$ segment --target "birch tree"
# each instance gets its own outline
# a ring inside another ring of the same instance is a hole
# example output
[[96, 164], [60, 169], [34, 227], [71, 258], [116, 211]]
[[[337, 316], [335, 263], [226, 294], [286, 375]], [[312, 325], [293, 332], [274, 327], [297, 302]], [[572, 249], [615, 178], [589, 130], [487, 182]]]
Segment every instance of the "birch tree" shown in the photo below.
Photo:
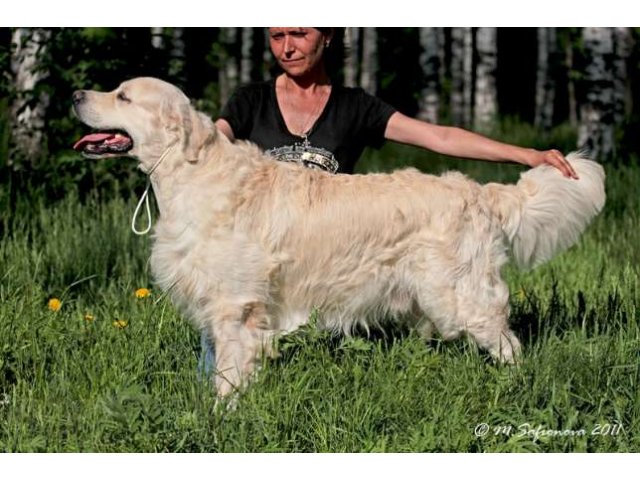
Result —
[[378, 41], [376, 28], [372, 27], [364, 27], [362, 30], [362, 60], [361, 67], [360, 86], [371, 95], [375, 95], [377, 91], [377, 79], [378, 61], [377, 63], [378, 50], [377, 41]]
[[185, 74], [186, 50], [184, 36], [184, 28], [180, 27], [172, 28], [170, 42], [171, 42], [169, 54], [170, 56], [169, 75], [175, 78], [179, 78], [185, 80]]
[[360, 27], [348, 27], [345, 36], [344, 46], [345, 50], [344, 75], [345, 85], [349, 87], [353, 87], [357, 86], [357, 78], [359, 71], [358, 67], [359, 53]]
[[164, 30], [166, 30], [162, 27], [151, 27], [151, 39], [152, 47], [158, 50], [164, 50], [166, 45], [165, 46]]
[[473, 35], [471, 27], [456, 27], [451, 29], [451, 97], [450, 101], [451, 115], [451, 120], [454, 125], [467, 127], [470, 125], [471, 115], [472, 81], [473, 73], [472, 69], [473, 63]]
[[437, 123], [439, 119], [440, 99], [440, 73], [441, 67], [440, 60], [441, 48], [439, 31], [442, 27], [422, 27], [419, 32], [421, 51], [419, 61], [425, 85], [421, 92], [418, 104], [419, 108], [417, 118], [433, 123]]
[[225, 105], [238, 84], [238, 67], [235, 53], [235, 49], [237, 38], [237, 27], [225, 27], [221, 29], [221, 41], [222, 45], [221, 62], [219, 73], [219, 77], [220, 99], [221, 105]]
[[589, 150], [593, 158], [603, 160], [607, 159], [614, 154], [614, 87], [612, 61], [614, 49], [612, 28], [596, 27], [587, 27], [582, 30], [582, 37], [586, 63], [584, 74], [584, 83], [585, 97], [580, 108], [580, 123], [578, 135], [578, 146]]
[[538, 128], [547, 131], [551, 129], [553, 121], [555, 94], [555, 77], [554, 73], [557, 56], [557, 41], [556, 28], [552, 27], [539, 27], [537, 30], [537, 42], [538, 48], [536, 78], [535, 114], [534, 125]]
[[46, 154], [46, 138], [44, 134], [45, 116], [50, 101], [49, 96], [44, 90], [38, 88], [43, 80], [48, 76], [48, 72], [43, 66], [42, 59], [46, 52], [47, 45], [51, 37], [51, 30], [35, 28], [16, 28], [12, 34], [12, 43], [11, 70], [15, 87], [16, 95], [11, 108], [11, 144], [8, 165], [14, 163], [15, 157], [34, 163]]
[[628, 64], [634, 43], [630, 27], [613, 27], [614, 52], [612, 74], [613, 72], [614, 122], [615, 125], [621, 125], [630, 113], [630, 108], [632, 103], [632, 99], [631, 87], [628, 72]]
[[264, 47], [262, 59], [263, 61], [263, 69], [262, 67], [263, 80], [268, 81], [271, 77], [269, 65], [271, 65], [272, 59], [272, 53], [270, 49], [270, 45], [268, 29], [264, 28]]
[[480, 27], [476, 33], [476, 38], [477, 60], [475, 86], [474, 128], [480, 131], [489, 131], [493, 125], [497, 112], [497, 95], [496, 82], [497, 60], [497, 27]]
[[253, 60], [252, 56], [253, 46], [253, 27], [242, 27], [241, 44], [240, 76], [240, 83], [245, 84], [250, 83], [252, 79]]

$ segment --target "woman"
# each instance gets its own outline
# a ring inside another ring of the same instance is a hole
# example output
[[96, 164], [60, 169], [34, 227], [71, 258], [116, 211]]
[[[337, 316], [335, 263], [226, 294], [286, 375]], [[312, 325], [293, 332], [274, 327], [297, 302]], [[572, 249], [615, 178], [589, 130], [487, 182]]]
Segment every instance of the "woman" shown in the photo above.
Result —
[[[250, 140], [279, 160], [297, 162], [307, 167], [324, 169], [333, 173], [351, 173], [365, 146], [380, 147], [386, 139], [420, 147], [451, 156], [493, 161], [511, 161], [532, 167], [548, 164], [558, 168], [566, 177], [577, 178], [577, 174], [558, 150], [539, 151], [498, 142], [460, 128], [435, 125], [407, 117], [380, 100], [366, 93], [361, 89], [332, 86], [325, 62], [325, 54], [330, 47], [334, 34], [334, 28], [310, 27], [270, 27], [268, 31], [271, 50], [282, 72], [273, 80], [239, 88], [231, 98], [216, 123], [217, 128], [231, 140], [240, 139]], [[213, 367], [213, 351], [203, 333], [202, 340], [203, 354], [199, 368], [209, 374]]]
[[332, 154], [338, 163], [337, 172], [351, 173], [365, 146], [380, 146], [385, 139], [417, 146], [443, 154], [474, 159], [496, 161], [512, 161], [533, 167], [547, 163], [559, 169], [565, 176], [576, 178], [576, 173], [558, 150], [539, 151], [501, 143], [456, 127], [439, 126], [407, 117], [381, 101], [357, 89], [332, 86], [325, 67], [324, 56], [332, 41], [334, 29], [309, 27], [269, 27], [270, 48], [283, 72], [274, 79], [264, 83], [240, 88], [225, 107], [215, 125], [230, 139], [248, 139], [278, 156], [282, 154], [281, 147], [293, 147], [297, 144], [320, 148]]

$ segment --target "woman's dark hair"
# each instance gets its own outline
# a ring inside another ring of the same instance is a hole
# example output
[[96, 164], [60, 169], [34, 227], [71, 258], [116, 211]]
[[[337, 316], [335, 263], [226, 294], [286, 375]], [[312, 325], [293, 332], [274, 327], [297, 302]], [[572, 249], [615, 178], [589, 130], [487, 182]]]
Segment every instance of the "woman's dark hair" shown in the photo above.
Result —
[[345, 57], [344, 42], [345, 27], [313, 27], [320, 31], [324, 35], [329, 35], [333, 34], [329, 47], [325, 49], [323, 57], [327, 74], [334, 80], [338, 80], [338, 76], [344, 64]]

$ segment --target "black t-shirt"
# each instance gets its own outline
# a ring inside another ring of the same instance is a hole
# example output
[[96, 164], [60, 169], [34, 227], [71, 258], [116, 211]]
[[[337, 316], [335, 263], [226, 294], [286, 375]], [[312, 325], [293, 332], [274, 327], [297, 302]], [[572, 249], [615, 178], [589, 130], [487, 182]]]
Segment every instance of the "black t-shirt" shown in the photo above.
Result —
[[287, 128], [276, 99], [275, 79], [265, 82], [253, 84], [238, 88], [224, 108], [220, 116], [229, 123], [237, 139], [249, 140], [280, 160], [299, 161], [307, 166], [317, 164], [330, 171], [345, 173], [352, 173], [355, 165], [366, 145], [379, 149], [384, 142], [384, 133], [389, 119], [396, 110], [381, 100], [368, 94], [360, 88], [333, 86], [327, 104], [316, 122], [308, 132], [306, 144], [303, 137], [292, 134]]

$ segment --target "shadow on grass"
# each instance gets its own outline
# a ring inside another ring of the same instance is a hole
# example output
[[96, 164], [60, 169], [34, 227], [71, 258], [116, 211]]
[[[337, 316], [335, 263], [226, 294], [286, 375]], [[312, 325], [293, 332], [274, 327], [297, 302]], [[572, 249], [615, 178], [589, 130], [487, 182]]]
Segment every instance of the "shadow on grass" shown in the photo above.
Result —
[[[544, 300], [531, 295], [521, 300], [511, 299], [510, 327], [521, 341], [525, 353], [552, 337], [562, 338], [568, 332], [579, 331], [590, 338], [605, 333], [610, 327], [606, 319], [612, 316], [619, 319], [616, 324], [625, 323], [628, 319], [622, 298], [616, 292], [608, 294], [606, 308], [589, 306], [582, 290], [576, 293], [576, 305], [571, 305], [568, 300], [561, 295], [558, 282], [554, 281], [551, 287], [551, 297]], [[278, 357], [272, 361], [276, 365], [285, 364], [305, 356], [304, 350], [308, 349], [313, 352], [322, 351], [337, 362], [355, 352], [364, 353], [375, 350], [387, 354], [396, 344], [418, 336], [417, 332], [408, 324], [389, 319], [367, 329], [357, 326], [349, 335], [323, 330], [314, 321], [296, 331], [282, 337], [278, 341]], [[437, 354], [479, 354], [487, 363], [494, 363], [486, 351], [469, 352], [476, 349], [473, 343], [462, 338], [454, 341], [443, 341], [436, 332], [432, 340], [423, 340], [425, 348]], [[605, 310], [607, 318], [602, 318]]]

